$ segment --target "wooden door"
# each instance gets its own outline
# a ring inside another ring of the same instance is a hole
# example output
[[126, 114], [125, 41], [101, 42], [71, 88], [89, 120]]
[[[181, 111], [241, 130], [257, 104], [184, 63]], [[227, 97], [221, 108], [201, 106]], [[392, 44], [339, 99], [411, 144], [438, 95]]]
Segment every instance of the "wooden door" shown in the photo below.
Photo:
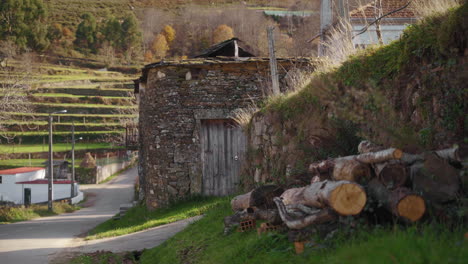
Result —
[[246, 138], [241, 128], [230, 120], [202, 120], [201, 125], [201, 140], [202, 150], [201, 157], [203, 169], [203, 194], [220, 196], [232, 194], [236, 191], [240, 178], [241, 163], [243, 160], [246, 148]]

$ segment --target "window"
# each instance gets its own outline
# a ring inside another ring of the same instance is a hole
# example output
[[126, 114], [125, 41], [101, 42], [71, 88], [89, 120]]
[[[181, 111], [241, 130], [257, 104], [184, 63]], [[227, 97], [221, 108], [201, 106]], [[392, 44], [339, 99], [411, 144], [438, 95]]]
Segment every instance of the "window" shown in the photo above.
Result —
[[0, 184], [2, 184], [2, 176], [0, 174]]

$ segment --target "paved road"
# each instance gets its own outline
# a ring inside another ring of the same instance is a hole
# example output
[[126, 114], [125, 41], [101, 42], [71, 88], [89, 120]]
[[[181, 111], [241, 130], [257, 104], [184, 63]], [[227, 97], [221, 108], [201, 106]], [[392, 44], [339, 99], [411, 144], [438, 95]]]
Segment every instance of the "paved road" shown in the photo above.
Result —
[[73, 213], [5, 225], [0, 225], [0, 263], [5, 264], [27, 264], [32, 263], [36, 264], [47, 263], [52, 255], [67, 248], [75, 246], [77, 242], [75, 237], [87, 231], [116, 214], [119, 210], [120, 204], [129, 203], [133, 197], [133, 185], [137, 175], [137, 168], [128, 170], [108, 183], [97, 185], [88, 185], [81, 188], [84, 192], [97, 194], [94, 198], [95, 202], [92, 206]]

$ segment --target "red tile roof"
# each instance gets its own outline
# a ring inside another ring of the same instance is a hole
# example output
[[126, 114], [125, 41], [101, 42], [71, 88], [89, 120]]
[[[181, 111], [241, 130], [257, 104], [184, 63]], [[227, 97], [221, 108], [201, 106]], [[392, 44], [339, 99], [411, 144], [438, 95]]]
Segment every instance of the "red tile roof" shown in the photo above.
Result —
[[[32, 181], [16, 182], [16, 184], [48, 184], [48, 179], [39, 179], [37, 180]], [[65, 180], [61, 181], [54, 181], [54, 184], [71, 184], [71, 181], [69, 180]]]
[[[350, 12], [350, 18], [375, 18], [376, 15], [376, 11], [372, 0], [372, 2], [360, 8], [358, 8]], [[392, 11], [405, 6], [408, 2], [408, 0], [382, 0], [382, 16]], [[404, 9], [385, 17], [386, 18], [414, 18], [415, 16], [414, 11], [413, 13], [411, 3], [407, 8]]]
[[33, 172], [34, 171], [45, 170], [45, 168], [37, 167], [20, 167], [22, 168], [8, 169], [4, 170], [0, 170], [0, 174], [7, 175], [11, 175], [21, 173]]

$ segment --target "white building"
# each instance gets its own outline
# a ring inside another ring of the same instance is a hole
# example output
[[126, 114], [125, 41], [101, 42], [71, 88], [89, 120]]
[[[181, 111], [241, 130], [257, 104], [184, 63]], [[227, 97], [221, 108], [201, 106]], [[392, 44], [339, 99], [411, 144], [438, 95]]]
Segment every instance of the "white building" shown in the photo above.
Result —
[[[0, 201], [10, 201], [16, 204], [43, 203], [48, 201], [48, 179], [45, 178], [45, 168], [35, 167], [24, 167], [5, 170], [0, 170]], [[53, 191], [53, 199], [56, 200], [69, 199], [71, 196], [71, 186], [72, 182], [68, 180], [54, 180]], [[79, 185], [75, 181], [73, 184], [74, 189], [74, 193], [78, 195], [73, 198], [73, 203], [77, 203], [83, 199], [83, 194], [79, 190]]]
[[350, 12], [350, 20], [353, 30], [353, 44], [357, 47], [364, 48], [368, 45], [377, 44], [379, 43], [375, 24], [368, 26], [368, 29], [364, 33], [359, 34], [365, 27], [375, 21], [376, 17], [390, 13], [388, 16], [386, 16], [380, 20], [380, 30], [383, 43], [387, 44], [394, 40], [398, 39], [405, 28], [411, 24], [413, 24], [417, 21], [411, 5], [397, 12], [391, 14], [391, 12], [399, 9], [405, 6], [408, 1], [404, 0], [381, 0], [382, 6], [377, 8], [374, 4], [373, 1], [366, 5]]

